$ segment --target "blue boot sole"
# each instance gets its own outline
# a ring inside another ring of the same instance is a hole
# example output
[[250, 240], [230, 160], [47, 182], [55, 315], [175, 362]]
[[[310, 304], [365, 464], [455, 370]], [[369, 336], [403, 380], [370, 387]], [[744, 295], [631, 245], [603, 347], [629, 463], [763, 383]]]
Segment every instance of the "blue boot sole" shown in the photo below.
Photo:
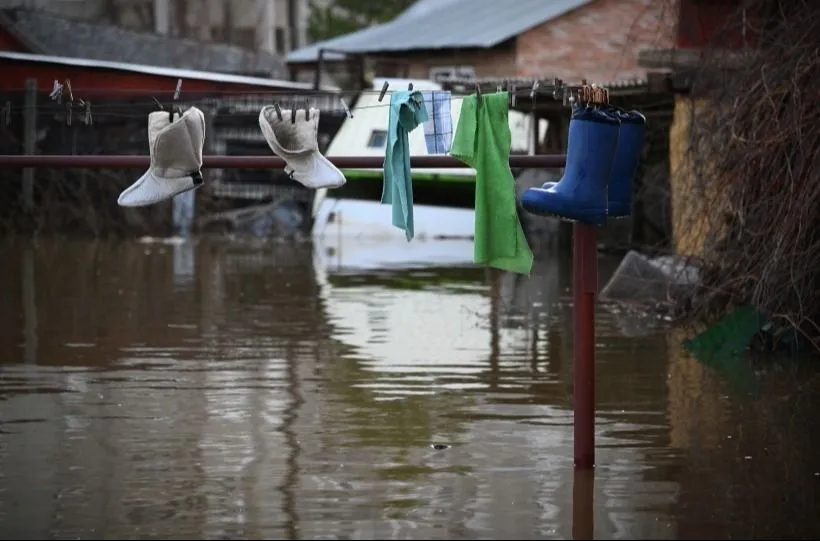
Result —
[[599, 227], [606, 225], [606, 209], [590, 207], [580, 207], [572, 201], [562, 201], [553, 193], [549, 193], [544, 190], [536, 188], [529, 188], [523, 193], [520, 200], [522, 208], [532, 214], [547, 217], [551, 217], [570, 222], [578, 222]]

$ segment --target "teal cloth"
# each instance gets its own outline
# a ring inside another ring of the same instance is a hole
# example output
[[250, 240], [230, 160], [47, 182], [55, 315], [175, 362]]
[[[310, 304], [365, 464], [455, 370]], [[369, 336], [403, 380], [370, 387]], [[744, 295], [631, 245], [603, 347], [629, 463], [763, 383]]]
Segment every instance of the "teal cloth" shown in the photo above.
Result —
[[406, 240], [410, 241], [414, 235], [413, 212], [413, 195], [411, 173], [409, 143], [409, 133], [429, 119], [421, 91], [399, 91], [391, 93], [386, 150], [384, 164], [384, 181], [381, 202], [392, 204], [392, 224], [405, 231]]

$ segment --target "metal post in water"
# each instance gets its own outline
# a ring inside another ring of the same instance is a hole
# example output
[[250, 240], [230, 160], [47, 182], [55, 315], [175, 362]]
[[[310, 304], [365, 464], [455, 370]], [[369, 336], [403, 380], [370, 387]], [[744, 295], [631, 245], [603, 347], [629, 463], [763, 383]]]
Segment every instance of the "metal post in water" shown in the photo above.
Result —
[[573, 273], [574, 321], [574, 379], [573, 388], [574, 422], [574, 462], [576, 469], [593, 469], [595, 464], [595, 306], [598, 285], [597, 250], [597, 228], [576, 222], [573, 226]]
[[594, 470], [575, 470], [573, 480], [572, 534], [572, 540], [590, 540], [594, 539]]

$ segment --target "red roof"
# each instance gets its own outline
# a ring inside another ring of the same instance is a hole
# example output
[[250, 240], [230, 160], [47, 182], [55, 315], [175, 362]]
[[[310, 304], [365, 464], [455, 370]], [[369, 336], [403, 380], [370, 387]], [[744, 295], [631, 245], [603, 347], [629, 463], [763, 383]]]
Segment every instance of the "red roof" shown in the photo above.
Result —
[[[83, 97], [108, 96], [126, 97], [130, 95], [141, 96], [166, 92], [173, 93], [178, 79], [183, 79], [183, 93], [196, 93], [226, 95], [243, 93], [281, 91], [296, 94], [314, 91], [311, 84], [279, 80], [202, 71], [158, 67], [146, 65], [49, 56], [7, 51], [0, 51], [0, 91], [19, 91], [25, 89], [26, 79], [36, 79], [38, 88], [50, 90], [55, 80], [62, 82], [70, 78], [73, 90], [81, 92]], [[320, 91], [333, 93], [339, 89], [326, 87]]]

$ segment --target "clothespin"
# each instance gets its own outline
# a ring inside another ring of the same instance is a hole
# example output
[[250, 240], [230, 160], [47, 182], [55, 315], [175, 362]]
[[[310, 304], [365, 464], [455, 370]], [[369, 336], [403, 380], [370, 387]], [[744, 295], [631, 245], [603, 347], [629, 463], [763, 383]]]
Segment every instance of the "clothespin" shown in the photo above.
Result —
[[164, 111], [164, 107], [156, 97], [152, 97], [153, 100], [159, 109]]
[[563, 85], [563, 81], [558, 78], [553, 78], [552, 86], [553, 90], [552, 89], [553, 98], [557, 100], [562, 94]]
[[588, 97], [588, 88], [586, 84], [586, 79], [582, 79], [580, 87], [577, 90], [577, 105], [586, 104]]
[[2, 119], [5, 126], [9, 126], [11, 118], [11, 101], [7, 101], [4, 106], [0, 115]]
[[274, 102], [274, 107], [278, 120], [281, 121], [283, 120], [282, 112], [280, 107], [278, 103]]
[[53, 88], [49, 96], [51, 100], [55, 100], [59, 104], [61, 103], [62, 91], [62, 85], [56, 80], [54, 80]]
[[533, 112], [535, 110], [536, 96], [536, 92], [539, 86], [540, 86], [540, 82], [536, 79], [533, 83], [530, 93], [530, 96], [532, 108]]
[[296, 116], [297, 106], [298, 108], [296, 101], [294, 100], [292, 104], [291, 111], [291, 121], [294, 125], [296, 121]]
[[73, 102], [73, 95], [70, 80], [66, 79], [64, 86], [68, 92], [68, 100], [66, 103], [66, 123], [69, 127], [72, 122], [73, 110], [72, 112]]
[[571, 93], [571, 89], [567, 88], [563, 80], [559, 78], [553, 78], [553, 84], [552, 82], [553, 92], [553, 98], [556, 100], [561, 99], [564, 106], [567, 106], [572, 98]]
[[480, 104], [482, 97], [481, 91], [480, 87], [480, 84], [476, 82], [475, 87], [477, 100]]
[[511, 85], [510, 98], [510, 104], [511, 108], [514, 108], [516, 104], [516, 86], [513, 82]]
[[386, 80], [383, 85], [379, 95], [378, 100], [380, 102], [382, 101], [388, 89], [389, 84]]
[[496, 92], [500, 92], [499, 93], [503, 91], [503, 87], [502, 84], [498, 84], [497, 87]]
[[412, 83], [409, 83], [408, 86], [408, 91], [411, 91], [412, 92], [414, 87]]
[[340, 101], [343, 108], [348, 118], [353, 119], [353, 115], [346, 102], [343, 97], [340, 97]]
[[179, 99], [181, 93], [182, 85], [182, 79], [180, 78], [178, 79], [169, 113], [169, 121], [172, 122], [174, 121], [174, 112], [181, 112], [176, 109], [175, 104]]
[[597, 105], [606, 105], [609, 101], [608, 90], [602, 87], [598, 87], [597, 85], [593, 84], [590, 88], [590, 101]]
[[87, 98], [84, 102], [84, 123], [88, 126], [93, 125], [93, 120], [91, 112], [91, 102]]
[[305, 119], [306, 121], [310, 120], [310, 103], [308, 99], [307, 98], [304, 102]]

